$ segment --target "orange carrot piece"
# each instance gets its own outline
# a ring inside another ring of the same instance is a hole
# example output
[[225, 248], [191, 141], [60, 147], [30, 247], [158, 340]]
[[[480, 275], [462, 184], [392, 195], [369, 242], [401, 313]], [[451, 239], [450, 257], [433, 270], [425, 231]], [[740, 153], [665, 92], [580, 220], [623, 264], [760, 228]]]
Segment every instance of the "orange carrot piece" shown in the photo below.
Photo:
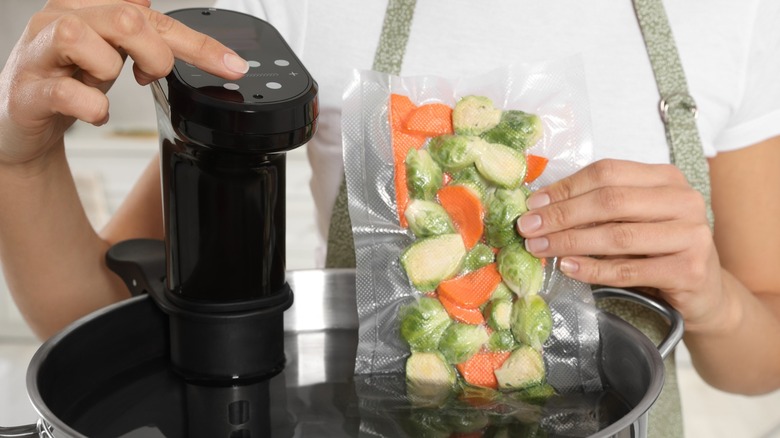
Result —
[[527, 154], [526, 159], [527, 168], [526, 175], [524, 181], [525, 183], [529, 183], [535, 180], [542, 174], [546, 167], [549, 161], [546, 157], [531, 154]]
[[391, 127], [395, 130], [401, 130], [405, 128], [407, 119], [410, 113], [418, 107], [412, 102], [408, 96], [393, 93], [390, 96], [390, 117]]
[[466, 382], [472, 385], [496, 389], [498, 386], [498, 382], [494, 373], [496, 369], [500, 368], [507, 359], [511, 353], [509, 352], [478, 352], [465, 362], [456, 365], [456, 367]]
[[461, 235], [467, 248], [471, 249], [475, 244], [479, 242], [483, 234], [484, 225], [483, 220], [484, 213], [481, 201], [477, 194], [465, 186], [455, 185], [443, 187], [436, 193], [440, 204], [449, 215], [454, 225]]
[[479, 309], [467, 309], [459, 306], [445, 297], [439, 296], [439, 300], [450, 316], [457, 321], [468, 324], [481, 325], [485, 323], [484, 317]]
[[406, 121], [406, 130], [410, 133], [432, 137], [453, 133], [452, 116], [452, 108], [444, 104], [438, 103], [433, 103], [420, 106], [410, 112]]
[[460, 307], [468, 309], [476, 309], [488, 301], [496, 287], [501, 283], [502, 279], [494, 262], [477, 270], [455, 278], [443, 281], [439, 285], [437, 289], [440, 298], [445, 298], [451, 301]]
[[412, 135], [403, 131], [407, 117], [416, 107], [407, 96], [396, 94], [391, 94], [390, 99], [390, 108], [389, 112], [394, 165], [394, 184], [396, 195], [396, 202], [400, 225], [405, 228], [408, 224], [404, 214], [407, 205], [409, 201], [405, 160], [408, 153], [411, 148], [419, 149], [425, 144], [426, 138], [422, 136]]

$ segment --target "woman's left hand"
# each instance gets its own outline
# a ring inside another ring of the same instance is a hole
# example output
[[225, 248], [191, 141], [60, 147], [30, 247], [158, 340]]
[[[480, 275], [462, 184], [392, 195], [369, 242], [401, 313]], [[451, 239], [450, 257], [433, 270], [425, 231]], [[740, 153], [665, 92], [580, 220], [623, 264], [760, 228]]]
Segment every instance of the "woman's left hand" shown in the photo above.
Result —
[[654, 289], [683, 315], [688, 331], [716, 329], [715, 325], [723, 324], [727, 307], [721, 285], [721, 267], [711, 230], [708, 225], [704, 197], [690, 186], [681, 172], [672, 165], [651, 164], [614, 160], [600, 160], [570, 176], [537, 191], [528, 200], [529, 211], [520, 217], [517, 223], [518, 232], [526, 239], [526, 248], [536, 257], [560, 257], [560, 270], [570, 277], [588, 283], [616, 287], [641, 287]]

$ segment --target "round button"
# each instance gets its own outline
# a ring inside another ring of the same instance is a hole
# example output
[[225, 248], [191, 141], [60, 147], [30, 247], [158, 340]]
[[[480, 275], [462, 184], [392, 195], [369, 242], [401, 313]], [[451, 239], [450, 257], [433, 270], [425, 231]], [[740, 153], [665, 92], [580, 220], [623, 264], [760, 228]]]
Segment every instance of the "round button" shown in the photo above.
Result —
[[275, 89], [273, 90], [279, 89], [283, 86], [282, 85], [276, 82], [269, 82], [265, 85], [270, 89]]
[[252, 60], [251, 60], [247, 62], [248, 66], [252, 68], [260, 67], [260, 62]]
[[289, 61], [282, 59], [278, 59], [280, 60], [275, 60], [274, 63], [278, 66], [285, 67], [290, 65]]
[[240, 88], [238, 84], [232, 83], [226, 83], [222, 86], [226, 89], [231, 90], [237, 90]]

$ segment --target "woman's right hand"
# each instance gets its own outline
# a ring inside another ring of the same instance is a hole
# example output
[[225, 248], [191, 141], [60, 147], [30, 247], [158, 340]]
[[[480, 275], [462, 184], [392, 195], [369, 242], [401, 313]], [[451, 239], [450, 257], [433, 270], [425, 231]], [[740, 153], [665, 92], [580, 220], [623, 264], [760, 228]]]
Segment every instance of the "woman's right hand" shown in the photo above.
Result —
[[109, 102], [106, 93], [120, 73], [127, 55], [134, 60], [134, 74], [137, 82], [143, 86], [171, 72], [175, 56], [204, 70], [227, 79], [239, 79], [249, 67], [236, 53], [214, 40], [149, 7], [149, 0], [50, 0], [43, 9], [32, 17], [0, 75], [0, 167], [20, 169], [26, 174], [37, 173], [44, 168], [50, 151], [62, 143], [64, 132], [77, 119], [95, 125], [105, 124], [109, 116]]

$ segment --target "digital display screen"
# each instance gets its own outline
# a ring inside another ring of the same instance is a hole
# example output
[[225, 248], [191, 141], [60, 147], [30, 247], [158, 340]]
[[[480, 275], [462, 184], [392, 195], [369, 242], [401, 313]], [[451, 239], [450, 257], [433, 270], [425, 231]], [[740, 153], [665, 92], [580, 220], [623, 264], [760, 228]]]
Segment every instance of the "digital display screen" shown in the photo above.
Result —
[[252, 27], [210, 27], [207, 33], [219, 41], [226, 46], [236, 51], [251, 50], [258, 50], [260, 47], [260, 38], [256, 28]]

